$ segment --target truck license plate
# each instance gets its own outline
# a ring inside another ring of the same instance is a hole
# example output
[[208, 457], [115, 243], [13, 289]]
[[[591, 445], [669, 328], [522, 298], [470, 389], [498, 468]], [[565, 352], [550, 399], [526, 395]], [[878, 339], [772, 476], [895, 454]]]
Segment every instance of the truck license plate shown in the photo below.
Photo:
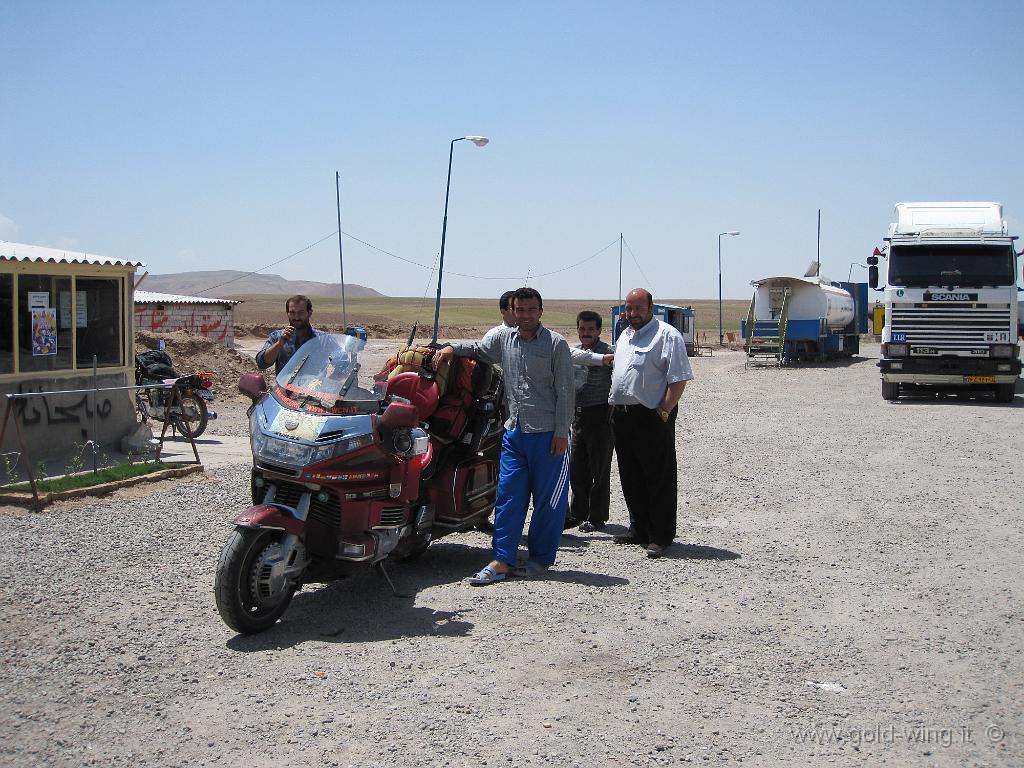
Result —
[[967, 376], [965, 379], [967, 384], [995, 384], [995, 376]]

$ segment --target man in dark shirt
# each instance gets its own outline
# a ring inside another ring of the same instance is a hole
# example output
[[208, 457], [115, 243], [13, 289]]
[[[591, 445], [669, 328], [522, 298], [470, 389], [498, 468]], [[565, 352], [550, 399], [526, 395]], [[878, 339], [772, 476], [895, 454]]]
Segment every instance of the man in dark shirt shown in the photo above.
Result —
[[581, 532], [603, 531], [609, 518], [610, 490], [610, 469], [614, 440], [610, 418], [608, 399], [611, 383], [611, 358], [612, 348], [601, 339], [602, 318], [598, 313], [586, 310], [577, 315], [577, 332], [581, 343], [578, 348], [605, 355], [607, 363], [603, 366], [575, 367], [577, 381], [574, 418], [571, 437], [570, 484], [572, 495], [566, 529], [578, 525]]
[[279, 373], [295, 353], [297, 349], [311, 339], [323, 333], [311, 327], [312, 301], [304, 295], [295, 295], [286, 300], [286, 306], [289, 325], [283, 329], [273, 331], [255, 358], [258, 369], [263, 370], [275, 365], [275, 374]]

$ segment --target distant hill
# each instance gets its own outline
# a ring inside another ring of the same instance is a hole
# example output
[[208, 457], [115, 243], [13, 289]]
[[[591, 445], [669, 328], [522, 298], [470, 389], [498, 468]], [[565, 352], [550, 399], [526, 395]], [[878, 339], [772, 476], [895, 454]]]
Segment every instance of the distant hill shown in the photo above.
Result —
[[[323, 296], [340, 297], [340, 283], [325, 283], [313, 281], [287, 280], [279, 275], [269, 274], [253, 274], [232, 270], [214, 270], [147, 276], [140, 290], [182, 295], [222, 298], [242, 295], [265, 294]], [[371, 288], [355, 284], [346, 284], [346, 297], [383, 297], [384, 295]]]

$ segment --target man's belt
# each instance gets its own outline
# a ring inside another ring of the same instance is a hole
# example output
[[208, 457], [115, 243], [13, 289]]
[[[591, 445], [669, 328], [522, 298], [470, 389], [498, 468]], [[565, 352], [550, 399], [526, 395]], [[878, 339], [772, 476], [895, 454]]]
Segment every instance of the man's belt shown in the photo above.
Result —
[[616, 412], [627, 412], [650, 411], [655, 410], [640, 404], [627, 404], [625, 405], [619, 404], [612, 406]]
[[587, 411], [597, 409], [602, 409], [607, 410], [609, 406], [607, 403], [599, 403], [594, 405], [586, 406], [576, 406], [574, 411], [578, 414]]

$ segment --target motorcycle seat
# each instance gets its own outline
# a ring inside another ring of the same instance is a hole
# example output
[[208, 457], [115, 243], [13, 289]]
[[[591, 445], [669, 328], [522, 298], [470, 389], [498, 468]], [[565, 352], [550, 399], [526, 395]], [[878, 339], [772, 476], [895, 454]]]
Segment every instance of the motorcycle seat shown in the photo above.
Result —
[[435, 381], [424, 378], [417, 373], [409, 371], [393, 375], [387, 382], [387, 394], [404, 398], [408, 400], [416, 407], [419, 419], [422, 422], [427, 420], [437, 409], [439, 400], [438, 387]]

